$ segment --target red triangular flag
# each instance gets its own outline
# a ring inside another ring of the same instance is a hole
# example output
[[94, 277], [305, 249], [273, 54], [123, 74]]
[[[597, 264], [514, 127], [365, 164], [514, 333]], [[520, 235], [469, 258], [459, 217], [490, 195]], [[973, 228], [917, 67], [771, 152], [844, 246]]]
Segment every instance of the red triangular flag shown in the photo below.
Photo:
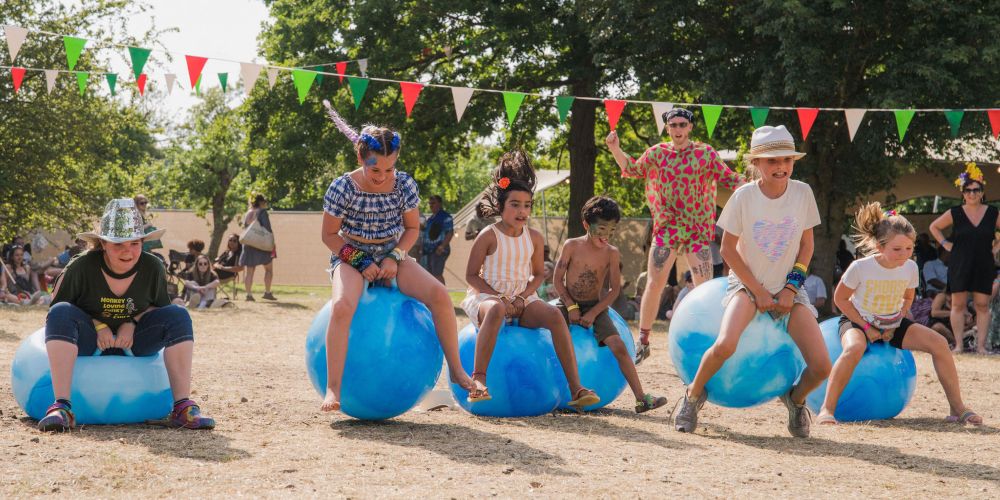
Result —
[[607, 99], [603, 101], [605, 105], [609, 123], [611, 130], [614, 131], [627, 101], [622, 100], [613, 100]]
[[819, 109], [815, 108], [798, 108], [797, 112], [800, 122], [803, 140], [807, 138], [809, 132], [817, 116]]
[[137, 80], [137, 84], [140, 95], [144, 95], [145, 86], [147, 81], [147, 76], [144, 72], [138, 76]]
[[25, 73], [26, 69], [22, 67], [11, 67], [11, 72], [13, 80], [14, 88], [16, 94], [18, 92], [23, 80]]
[[990, 123], [993, 135], [995, 139], [1000, 135], [1000, 109], [993, 109], [988, 111], [988, 116]]
[[409, 118], [413, 108], [423, 87], [422, 84], [414, 82], [400, 82], [401, 90], [403, 95], [404, 103], [406, 110], [407, 118]]
[[191, 88], [195, 88], [197, 84], [198, 80], [207, 61], [207, 58], [195, 56], [185, 55], [189, 72]]
[[335, 66], [337, 74], [338, 74], [340, 83], [343, 83], [344, 76], [346, 72], [347, 62], [337, 62]]

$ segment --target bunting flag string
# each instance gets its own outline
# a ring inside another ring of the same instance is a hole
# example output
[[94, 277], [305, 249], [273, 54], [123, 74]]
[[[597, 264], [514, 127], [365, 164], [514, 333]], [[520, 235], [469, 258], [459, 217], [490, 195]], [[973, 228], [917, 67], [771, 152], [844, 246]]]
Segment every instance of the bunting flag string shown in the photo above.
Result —
[[12, 67], [11, 70], [15, 93], [19, 92], [25, 73], [25, 68], [19, 67]]
[[22, 45], [27, 36], [28, 30], [24, 28], [15, 26], [8, 26], [4, 26], [4, 29], [8, 47], [10, 60], [11, 64], [13, 64]]
[[857, 131], [866, 112], [864, 109], [845, 109], [845, 117], [848, 127], [850, 141], [853, 142]]
[[261, 73], [263, 66], [259, 64], [249, 63], [240, 63], [241, 71], [240, 70], [242, 81], [243, 79], [245, 93], [249, 95]]
[[657, 128], [658, 133], [662, 134], [665, 124], [663, 117], [665, 113], [673, 109], [673, 103], [667, 103], [653, 102], [652, 107], [653, 113]]
[[800, 108], [796, 110], [799, 119], [803, 141], [806, 140], [811, 129], [819, 112], [819, 108]]
[[423, 84], [414, 82], [406, 82], [400, 81], [399, 83], [403, 97], [407, 118], [411, 117], [412, 110], [424, 86]]
[[766, 119], [769, 113], [769, 108], [763, 107], [754, 107], [750, 109], [751, 117], [755, 128], [760, 128], [766, 124]]
[[356, 110], [359, 109], [360, 105], [368, 87], [369, 81], [367, 78], [353, 77], [348, 77], [349, 86]]
[[508, 124], [511, 128], [519, 109], [525, 98], [525, 94], [518, 92], [508, 92], [506, 91], [502, 94], [508, 120]]
[[470, 101], [474, 91], [472, 88], [456, 87], [452, 87], [451, 89], [453, 96], [454, 105], [456, 114], [457, 122], [461, 121], [462, 116]]
[[713, 136], [714, 129], [721, 115], [723, 106], [719, 105], [702, 105], [703, 116], [705, 121], [709, 138]]
[[105, 76], [109, 86], [110, 91], [112, 96], [116, 95], [117, 74], [111, 73], [106, 73]]
[[898, 134], [901, 142], [904, 140], [906, 132], [915, 113], [913, 110], [896, 110], [894, 113], [896, 120]]
[[55, 87], [59, 72], [55, 70], [44, 70], [46, 81], [47, 93], [50, 94]]

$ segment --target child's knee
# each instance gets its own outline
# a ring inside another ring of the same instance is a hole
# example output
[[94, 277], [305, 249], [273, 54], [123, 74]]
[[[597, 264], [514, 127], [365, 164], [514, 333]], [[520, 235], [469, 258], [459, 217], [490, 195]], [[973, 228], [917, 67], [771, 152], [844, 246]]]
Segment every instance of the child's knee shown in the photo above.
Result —
[[824, 355], [815, 360], [810, 364], [808, 365], [807, 369], [811, 370], [815, 375], [822, 379], [824, 379], [828, 377], [832, 370], [832, 362]]
[[849, 361], [855, 364], [857, 364], [862, 358], [867, 346], [863, 344], [851, 344], [844, 349], [840, 357]]
[[613, 335], [604, 339], [602, 343], [607, 347], [614, 353], [619, 353], [626, 350], [625, 344], [618, 335]]
[[711, 349], [712, 355], [717, 358], [726, 359], [730, 358], [735, 352], [738, 344], [735, 342], [720, 342], [713, 345]]
[[499, 301], [489, 301], [485, 307], [485, 313], [482, 322], [484, 326], [489, 325], [499, 325], [504, 319], [506, 312], [506, 305]]
[[335, 301], [332, 306], [331, 321], [343, 321], [352, 319], [357, 306], [357, 304], [351, 301], [344, 299], [340, 299]]

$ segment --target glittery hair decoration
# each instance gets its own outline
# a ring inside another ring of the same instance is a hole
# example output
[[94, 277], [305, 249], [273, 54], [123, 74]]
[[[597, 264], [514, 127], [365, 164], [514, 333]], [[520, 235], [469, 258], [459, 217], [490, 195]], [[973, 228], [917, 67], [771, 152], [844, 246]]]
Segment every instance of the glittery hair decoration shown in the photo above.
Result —
[[330, 118], [341, 133], [345, 135], [352, 143], [357, 143], [359, 139], [358, 132], [355, 130], [348, 124], [342, 118], [333, 108], [328, 100], [323, 100], [324, 105]]
[[[369, 150], [381, 153], [383, 152], [382, 142], [376, 137], [364, 131], [359, 137], [359, 141], [365, 142], [369, 149]], [[384, 154], [391, 154], [399, 150], [400, 140], [399, 134], [393, 131], [393, 136], [388, 146], [389, 151]]]
[[887, 209], [884, 213], [885, 217], [897, 216], [898, 214], [896, 210], [892, 209], [888, 210]]
[[968, 181], [974, 181], [984, 186], [986, 183], [982, 171], [977, 166], [975, 162], [970, 162], [966, 164], [966, 170], [959, 175], [955, 182], [956, 187], [962, 188]]

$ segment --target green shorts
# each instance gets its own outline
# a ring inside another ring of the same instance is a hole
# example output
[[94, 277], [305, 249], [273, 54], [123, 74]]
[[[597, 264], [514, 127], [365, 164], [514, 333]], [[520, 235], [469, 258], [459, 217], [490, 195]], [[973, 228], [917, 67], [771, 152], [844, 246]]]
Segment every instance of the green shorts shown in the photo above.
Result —
[[[605, 340], [610, 337], [619, 335], [618, 331], [606, 310], [596, 316], [593, 326], [593, 332], [599, 346], [605, 346]], [[599, 302], [594, 301], [590, 302], [577, 302], [580, 307], [580, 315], [585, 314]], [[566, 307], [561, 300], [557, 300], [555, 304], [569, 324], [569, 315]]]

